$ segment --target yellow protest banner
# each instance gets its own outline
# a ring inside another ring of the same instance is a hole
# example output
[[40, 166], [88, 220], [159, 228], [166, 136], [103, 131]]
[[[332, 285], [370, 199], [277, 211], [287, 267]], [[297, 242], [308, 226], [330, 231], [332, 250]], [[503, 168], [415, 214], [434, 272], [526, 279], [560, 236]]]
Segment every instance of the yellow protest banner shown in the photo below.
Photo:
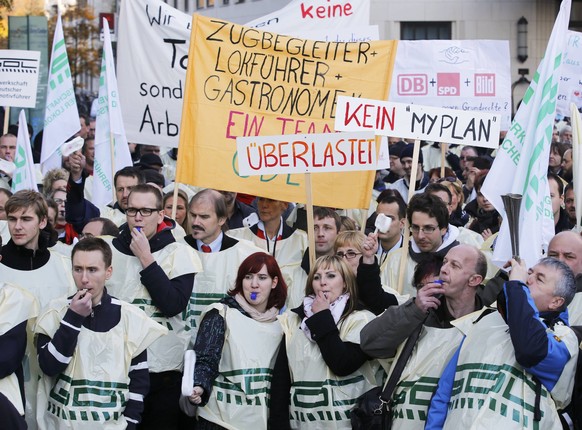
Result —
[[[343, 42], [313, 41], [266, 32], [221, 20], [195, 15], [193, 19], [181, 128], [176, 181], [199, 186], [246, 193], [285, 201], [305, 202], [306, 194], [303, 174], [266, 175], [243, 177], [237, 171], [236, 137], [333, 132], [335, 106], [340, 95], [387, 100], [397, 41]], [[374, 179], [374, 171], [353, 172], [321, 173], [312, 176], [314, 204], [342, 208], [368, 208]]]

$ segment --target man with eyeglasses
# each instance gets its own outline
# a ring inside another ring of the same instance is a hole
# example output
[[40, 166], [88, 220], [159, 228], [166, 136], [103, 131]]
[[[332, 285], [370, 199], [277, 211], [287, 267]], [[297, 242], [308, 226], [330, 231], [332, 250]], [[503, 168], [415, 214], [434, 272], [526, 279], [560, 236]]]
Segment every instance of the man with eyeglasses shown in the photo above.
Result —
[[104, 238], [111, 246], [113, 253], [113, 266], [118, 268], [113, 273], [107, 285], [111, 295], [135, 305], [145, 311], [147, 315], [170, 330], [168, 334], [153, 343], [148, 350], [148, 361], [151, 385], [150, 392], [145, 398], [141, 429], [177, 429], [183, 416], [178, 407], [184, 354], [190, 340], [190, 300], [196, 272], [200, 272], [202, 268], [200, 260], [192, 248], [175, 240], [172, 231], [176, 222], [164, 216], [161, 193], [154, 185], [140, 184], [132, 187], [125, 209], [127, 223], [121, 226], [119, 235], [115, 238]]
[[453, 247], [459, 244], [455, 232], [449, 230], [449, 212], [443, 201], [439, 197], [425, 193], [416, 195], [410, 200], [407, 210], [407, 216], [410, 227], [411, 237], [408, 249], [401, 248], [391, 253], [381, 267], [382, 284], [398, 290], [400, 263], [401, 258], [408, 258], [405, 266], [404, 282], [400, 293], [414, 295], [415, 289], [412, 282], [414, 270], [417, 263], [421, 261], [424, 255], [431, 253], [443, 256]]

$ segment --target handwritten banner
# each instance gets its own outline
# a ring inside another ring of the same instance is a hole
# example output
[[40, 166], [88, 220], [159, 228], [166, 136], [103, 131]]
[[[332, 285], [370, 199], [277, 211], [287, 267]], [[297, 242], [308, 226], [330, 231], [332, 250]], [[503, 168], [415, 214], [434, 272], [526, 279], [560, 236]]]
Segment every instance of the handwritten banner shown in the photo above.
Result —
[[495, 114], [468, 112], [408, 104], [385, 102], [374, 100], [341, 96], [338, 100], [336, 111], [335, 131], [375, 130], [377, 134], [397, 137], [476, 146], [496, 149], [499, 144], [500, 116]]
[[440, 107], [478, 113], [495, 113], [501, 116], [501, 130], [508, 130], [511, 119], [511, 83], [509, 41], [493, 40], [429, 40], [427, 41], [406, 41], [399, 44], [394, 70], [389, 100], [393, 102], [418, 104], [429, 106]]
[[120, 98], [128, 142], [144, 143], [174, 147], [178, 147], [186, 69], [188, 62], [188, 48], [190, 35], [191, 17], [173, 8], [158, 0], [124, 0], [121, 4], [119, 32], [117, 73]]
[[[291, 174], [244, 177], [236, 171], [237, 161], [236, 138], [244, 136], [327, 133], [332, 132], [336, 102], [340, 95], [387, 98], [390, 75], [396, 49], [396, 41], [381, 41], [350, 43], [313, 41], [266, 32], [244, 27], [221, 20], [195, 16], [189, 55], [191, 65], [188, 69], [176, 180], [184, 183], [263, 196], [285, 201], [304, 202], [306, 194], [302, 177], [296, 177]], [[343, 172], [339, 174], [322, 174], [313, 179], [314, 204], [346, 208], [364, 208], [368, 206], [374, 175], [370, 172]]]
[[366, 170], [377, 170], [375, 137], [373, 132], [357, 132], [355, 133], [337, 133], [298, 135], [246, 137], [237, 137], [238, 168], [241, 175], [330, 172]]
[[570, 116], [570, 103], [574, 103], [577, 106], [578, 110], [582, 110], [582, 33], [572, 31], [568, 31], [568, 41], [566, 49], [562, 58], [562, 62], [560, 70], [559, 91], [558, 90], [556, 110], [557, 114], [568, 117]]
[[37, 89], [39, 76], [40, 60], [40, 51], [12, 50], [0, 50], [0, 106], [7, 106], [29, 108], [34, 108], [36, 104]]
[[[368, 39], [370, 33], [377, 32], [377, 26], [369, 26], [370, 18], [370, 0], [291, 0], [288, 4], [279, 10], [263, 16], [245, 24], [247, 26], [291, 36], [328, 41], [348, 41], [353, 42], [377, 40], [377, 36], [373, 39]], [[317, 34], [319, 37], [311, 37], [311, 34]]]

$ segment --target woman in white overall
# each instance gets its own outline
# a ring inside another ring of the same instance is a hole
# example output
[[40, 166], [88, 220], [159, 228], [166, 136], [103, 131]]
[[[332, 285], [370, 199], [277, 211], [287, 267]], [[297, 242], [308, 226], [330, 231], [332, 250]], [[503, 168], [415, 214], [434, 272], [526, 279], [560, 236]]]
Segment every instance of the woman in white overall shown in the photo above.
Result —
[[220, 429], [260, 430], [267, 427], [268, 397], [274, 364], [283, 334], [277, 317], [286, 302], [287, 287], [275, 258], [263, 252], [257, 252], [246, 258], [240, 265], [234, 287], [223, 300], [208, 307], [204, 313], [195, 344], [196, 360], [192, 394], [189, 398], [191, 403], [199, 406], [197, 430]]
[[301, 306], [286, 312], [279, 317], [285, 336], [275, 365], [271, 393], [269, 428], [278, 430], [291, 428], [310, 429], [351, 429], [350, 410], [358, 397], [376, 385], [376, 373], [379, 367], [378, 363], [371, 360], [360, 348], [360, 331], [374, 316], [371, 312], [361, 309], [357, 299], [355, 274], [341, 256], [321, 256], [311, 270], [306, 284], [306, 295]]

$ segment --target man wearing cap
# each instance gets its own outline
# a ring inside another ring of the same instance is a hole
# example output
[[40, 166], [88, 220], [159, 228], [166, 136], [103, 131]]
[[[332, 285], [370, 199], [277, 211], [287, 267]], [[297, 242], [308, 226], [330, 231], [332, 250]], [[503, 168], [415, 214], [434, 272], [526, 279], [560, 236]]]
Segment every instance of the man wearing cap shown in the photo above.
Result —
[[141, 170], [152, 169], [160, 173], [161, 173], [163, 167], [163, 163], [159, 155], [152, 153], [147, 153], [142, 155], [139, 162], [136, 165], [140, 167]]
[[404, 169], [400, 161], [400, 156], [403, 150], [408, 144], [401, 140], [389, 146], [390, 172], [383, 180], [386, 183], [393, 183], [397, 181], [403, 177], [405, 173]]
[[[404, 177], [387, 186], [388, 189], [395, 189], [399, 191], [405, 201], [408, 201], [408, 196], [413, 165], [412, 161], [414, 146], [414, 144], [410, 144], [404, 147], [400, 155], [400, 161], [404, 170]], [[418, 193], [423, 191], [423, 190], [429, 182], [429, 178], [423, 169], [423, 159], [422, 152], [419, 152], [419, 156], [416, 175], [416, 179], [415, 192]]]

